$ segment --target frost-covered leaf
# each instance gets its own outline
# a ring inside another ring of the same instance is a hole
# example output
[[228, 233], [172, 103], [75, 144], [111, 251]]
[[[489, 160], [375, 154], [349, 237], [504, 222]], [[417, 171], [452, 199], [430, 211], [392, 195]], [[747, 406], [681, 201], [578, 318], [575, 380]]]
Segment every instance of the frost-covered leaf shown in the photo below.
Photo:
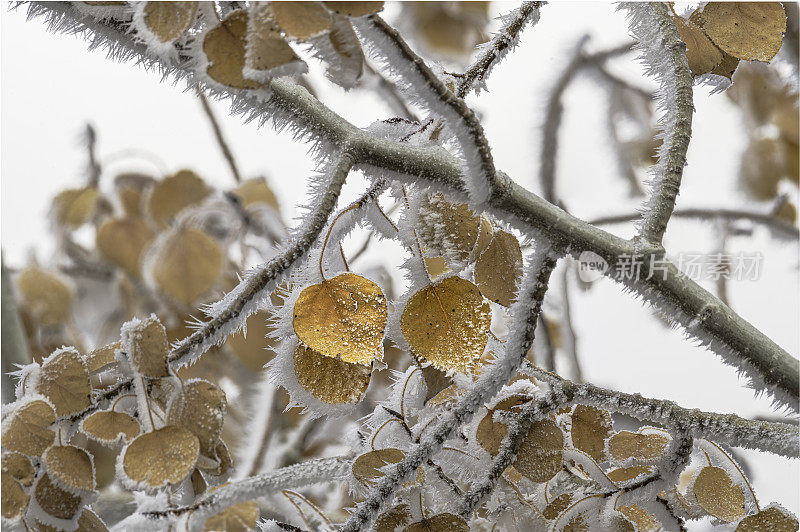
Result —
[[475, 258], [480, 257], [492, 241], [493, 237], [493, 229], [491, 223], [483, 216], [481, 215], [478, 235], [473, 250], [473, 255]]
[[698, 16], [703, 28], [716, 46], [734, 57], [744, 60], [769, 62], [779, 51], [782, 43], [783, 34], [786, 30], [786, 16], [781, 2], [708, 2]]
[[81, 431], [88, 437], [101, 443], [107, 445], [113, 445], [120, 441], [128, 442], [140, 434], [141, 428], [137, 420], [126, 413], [110, 411], [98, 411], [83, 419], [80, 426]]
[[504, 438], [507, 432], [507, 425], [498, 421], [494, 421], [493, 417], [494, 411], [512, 411], [513, 407], [523, 404], [531, 400], [528, 396], [515, 395], [502, 400], [492, 409], [490, 409], [484, 418], [480, 422], [477, 429], [476, 436], [479, 445], [493, 456], [497, 454]]
[[617, 468], [608, 472], [607, 475], [609, 479], [616, 483], [625, 483], [651, 471], [651, 469], [647, 466], [633, 466], [629, 467]]
[[121, 268], [129, 275], [134, 278], [139, 278], [141, 274], [142, 254], [155, 235], [153, 231], [142, 218], [126, 216], [119, 218], [112, 218], [105, 220], [96, 233], [95, 245], [98, 251], [103, 258]]
[[447, 201], [439, 194], [434, 194], [423, 200], [419, 208], [420, 222], [417, 232], [427, 251], [434, 255], [441, 255], [447, 258], [462, 262], [467, 260], [473, 252], [481, 229], [482, 223], [481, 217], [475, 213], [465, 204], [454, 204]]
[[519, 472], [534, 482], [545, 482], [562, 470], [562, 451], [564, 447], [564, 436], [557, 424], [550, 418], [534, 422], [519, 448], [517, 454], [517, 460], [513, 465]]
[[11, 475], [4, 471], [2, 476], [0, 476], [0, 481], [2, 492], [2, 517], [5, 519], [15, 519], [21, 516], [27, 507], [30, 497], [23, 489], [21, 484]]
[[741, 487], [733, 482], [725, 470], [718, 467], [709, 466], [702, 469], [693, 483], [692, 488], [698, 503], [706, 512], [720, 520], [728, 522], [736, 521], [746, 516], [744, 492]]
[[449, 513], [441, 513], [408, 525], [403, 532], [467, 532], [470, 530], [466, 521], [459, 516]]
[[367, 452], [357, 457], [352, 466], [352, 471], [355, 478], [366, 486], [372, 486], [385, 474], [382, 470], [386, 465], [398, 463], [404, 459], [405, 453], [399, 449], [389, 448], [384, 448]]
[[331, 279], [326, 279], [321, 283], [309, 286], [302, 291], [294, 307], [293, 318], [293, 328], [299, 339], [306, 345], [323, 355], [340, 359], [346, 362], [369, 365], [382, 346], [387, 317], [387, 305], [385, 297], [379, 286], [366, 278], [350, 273], [343, 273]]
[[[235, 33], [231, 36], [215, 36], [215, 49], [220, 51], [216, 53], [222, 58], [222, 53], [229, 56], [230, 66], [220, 75], [218, 81], [238, 88], [257, 88], [262, 83], [266, 83], [271, 77], [292, 74], [300, 74], [306, 70], [306, 65], [283, 38], [275, 21], [273, 11], [274, 3], [254, 2], [249, 12], [235, 11], [225, 20]], [[230, 83], [225, 83], [226, 78]]]
[[687, 48], [686, 53], [690, 70], [696, 76], [710, 72], [722, 62], [723, 58], [723, 54], [711, 41], [706, 35], [702, 29], [691, 21], [679, 16], [673, 16], [672, 18], [678, 30], [681, 40], [686, 44]]
[[330, 12], [319, 2], [279, 1], [270, 3], [275, 22], [286, 34], [301, 41], [318, 36], [331, 30], [333, 26], [333, 21]]
[[96, 187], [88, 186], [75, 189], [68, 189], [61, 192], [53, 199], [52, 209], [55, 221], [60, 225], [75, 229], [91, 220], [96, 211], [99, 197], [99, 192]]
[[467, 280], [457, 277], [446, 277], [416, 292], [408, 301], [401, 318], [401, 329], [404, 336], [416, 354], [440, 369], [467, 372], [473, 369], [479, 361], [488, 340], [487, 335], [491, 322], [491, 312], [489, 304], [483, 299], [477, 286]]
[[198, 204], [207, 197], [211, 190], [199, 176], [193, 171], [184, 169], [157, 182], [150, 193], [148, 201], [148, 212], [161, 230], [168, 227], [176, 215], [187, 207]]
[[201, 455], [214, 456], [216, 447], [219, 442], [227, 409], [227, 402], [225, 393], [216, 385], [210, 382], [201, 379], [185, 382], [179, 394], [170, 405], [167, 417], [167, 424], [181, 426], [194, 434], [199, 439]]
[[375, 14], [383, 9], [384, 1], [338, 1], [327, 1], [323, 3], [331, 10], [337, 14], [352, 17], [358, 17], [371, 14]]
[[294, 369], [298, 383], [315, 397], [328, 404], [354, 404], [359, 402], [368, 388], [371, 375], [371, 367], [347, 362], [339, 359], [323, 355], [303, 345], [297, 345], [294, 356]]
[[69, 520], [75, 517], [82, 507], [82, 497], [71, 493], [61, 488], [45, 473], [38, 480], [34, 489], [34, 495], [37, 503], [45, 513], [58, 519]]
[[264, 204], [268, 205], [277, 211], [281, 209], [274, 192], [264, 177], [259, 177], [245, 180], [233, 190], [233, 194], [240, 199], [242, 206], [246, 208], [255, 204]]
[[731, 79], [739, 64], [740, 60], [732, 55], [722, 52], [723, 56], [721, 62], [710, 72], [713, 74], [722, 76]]
[[90, 395], [91, 389], [87, 365], [78, 352], [72, 348], [64, 348], [56, 351], [44, 360], [37, 376], [35, 390], [49, 399], [59, 418], [81, 411], [91, 405]]
[[792, 513], [777, 505], [770, 505], [770, 507], [766, 508], [755, 514], [746, 517], [737, 525], [736, 532], [797, 532], [800, 527], [798, 520]]
[[656, 460], [662, 457], [666, 450], [670, 440], [668, 436], [658, 433], [643, 433], [641, 428], [639, 432], [621, 431], [614, 434], [608, 441], [608, 450], [610, 455], [617, 460], [622, 461], [631, 458], [646, 461], [651, 461]]
[[160, 289], [174, 300], [188, 306], [194, 305], [200, 297], [209, 292], [218, 282], [222, 273], [224, 262], [224, 255], [218, 243], [204, 232], [193, 228], [183, 227], [177, 229], [163, 240], [153, 259], [152, 276]]
[[204, 528], [205, 531], [244, 532], [248, 532], [255, 529], [259, 516], [259, 509], [256, 501], [249, 501], [234, 505], [219, 513], [207, 519]]
[[651, 514], [638, 505], [620, 505], [616, 510], [621, 513], [632, 523], [636, 526], [636, 532], [655, 532], [663, 529], [659, 521]]
[[563, 493], [550, 502], [544, 509], [542, 512], [543, 516], [548, 520], [554, 520], [569, 507], [574, 497], [569, 493]]
[[411, 520], [410, 508], [407, 504], [401, 503], [385, 511], [378, 516], [374, 525], [375, 532], [395, 532], [395, 530], [408, 524]]
[[612, 431], [612, 422], [610, 414], [605, 410], [593, 406], [577, 405], [571, 416], [571, 438], [574, 447], [587, 453], [598, 462], [604, 461], [606, 440]]
[[165, 328], [154, 314], [143, 320], [134, 319], [124, 324], [121, 330], [121, 345], [127, 356], [133, 370], [142, 375], [153, 378], [165, 377], [169, 375], [167, 360], [169, 350]]
[[[245, 65], [245, 54], [246, 46], [253, 46], [255, 50], [252, 54], [248, 53], [248, 67], [253, 68], [264, 65], [269, 62], [270, 55], [277, 51], [274, 44], [270, 47], [262, 43], [266, 41], [269, 45], [279, 36], [263, 35], [248, 30], [248, 14], [246, 10], [238, 9], [230, 12], [220, 24], [208, 30], [204, 35], [202, 46], [202, 50], [208, 61], [206, 72], [211, 79], [225, 86], [240, 89], [258, 89], [263, 84], [244, 77], [243, 72]], [[254, 38], [258, 39], [258, 49], [253, 42]], [[270, 23], [270, 31], [277, 32]]]
[[326, 77], [346, 90], [353, 88], [362, 75], [364, 62], [364, 55], [359, 41], [350, 22], [345, 16], [335, 15], [333, 19], [333, 30], [319, 37], [309, 40], [317, 56], [325, 63], [326, 71]]
[[4, 420], [2, 430], [2, 445], [5, 449], [18, 452], [30, 457], [38, 457], [55, 441], [55, 433], [48, 428], [56, 421], [56, 415], [52, 406], [42, 399], [34, 399], [20, 406]]
[[471, 1], [452, 4], [447, 4], [440, 2], [412, 2], [404, 3], [404, 16], [412, 19], [417, 34], [431, 52], [449, 59], [456, 58], [461, 59], [475, 51], [475, 46], [488, 40], [488, 36], [485, 30], [488, 22], [489, 2], [481, 1]]
[[203, 463], [202, 465], [199, 461], [197, 467], [207, 474], [219, 477], [225, 475], [233, 466], [233, 459], [225, 441], [219, 440], [214, 451], [215, 460], [212, 460], [212, 464]]
[[62, 324], [68, 321], [74, 292], [64, 279], [60, 276], [37, 267], [33, 266], [25, 269], [16, 277], [16, 285], [21, 302], [37, 323], [43, 326], [53, 326]]
[[518, 240], [514, 235], [504, 231], [496, 231], [488, 246], [480, 255], [475, 264], [474, 275], [475, 281], [483, 295], [488, 299], [506, 307], [510, 306], [516, 296], [517, 284], [522, 274], [522, 255]]
[[454, 380], [447, 376], [446, 372], [442, 371], [431, 365], [425, 367], [421, 369], [426, 386], [426, 392], [425, 403], [436, 397], [439, 393], [453, 385]]
[[98, 348], [88, 353], [86, 360], [87, 368], [90, 374], [97, 372], [116, 362], [115, 354], [116, 350], [120, 348], [120, 342], [117, 342]]
[[142, 435], [133, 440], [122, 452], [118, 468], [130, 485], [148, 491], [158, 490], [166, 486], [180, 483], [191, 474], [199, 457], [200, 445], [198, 438], [188, 429], [177, 426], [168, 426]]
[[170, 1], [146, 2], [143, 10], [143, 23], [156, 39], [162, 43], [170, 43], [179, 39], [192, 24], [197, 16], [198, 2], [182, 2]]
[[84, 449], [71, 445], [56, 445], [47, 449], [42, 458], [48, 474], [53, 479], [69, 491], [77, 494], [94, 490], [96, 486], [93, 461], [91, 456]]
[[2, 474], [15, 479], [22, 485], [27, 487], [31, 485], [34, 479], [35, 471], [30, 459], [21, 453], [12, 451], [2, 453]]

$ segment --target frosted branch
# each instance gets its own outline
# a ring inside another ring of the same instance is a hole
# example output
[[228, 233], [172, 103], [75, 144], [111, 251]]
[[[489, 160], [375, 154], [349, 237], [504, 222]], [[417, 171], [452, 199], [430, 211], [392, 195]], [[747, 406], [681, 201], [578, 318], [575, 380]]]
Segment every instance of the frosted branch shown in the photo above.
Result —
[[203, 109], [211, 125], [217, 142], [230, 168], [236, 182], [240, 183], [242, 179], [237, 165], [229, 146], [224, 137], [218, 121], [207, 99], [201, 90], [197, 89], [197, 94]]

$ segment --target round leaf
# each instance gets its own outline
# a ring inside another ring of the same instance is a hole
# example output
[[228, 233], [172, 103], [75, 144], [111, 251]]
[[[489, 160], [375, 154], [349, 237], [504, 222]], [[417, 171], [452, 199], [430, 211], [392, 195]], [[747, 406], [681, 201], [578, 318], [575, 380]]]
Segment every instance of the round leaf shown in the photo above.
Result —
[[198, 2], [186, 2], [164, 1], [162, 2], [148, 2], [144, 8], [144, 23], [150, 32], [162, 43], [175, 42], [193, 23], [197, 14]]
[[173, 219], [179, 212], [188, 207], [200, 203], [211, 191], [201, 178], [191, 170], [181, 170], [176, 173], [156, 183], [150, 194], [148, 204], [148, 211], [160, 229], [167, 228]]
[[699, 16], [703, 28], [714, 43], [725, 52], [741, 60], [770, 61], [780, 50], [783, 34], [786, 30], [786, 17], [783, 6], [778, 2], [708, 2]]
[[48, 427], [57, 421], [54, 409], [46, 402], [41, 400], [34, 400], [24, 404], [11, 414], [9, 419], [3, 423], [2, 440], [3, 447], [9, 450], [18, 452], [28, 456], [38, 457], [52, 444], [55, 438], [55, 433]]
[[22, 271], [16, 279], [16, 286], [22, 303], [39, 325], [46, 326], [53, 326], [62, 324], [69, 319], [70, 309], [73, 297], [72, 289], [61, 277], [36, 267], [30, 267]]
[[203, 232], [192, 228], [180, 228], [164, 240], [154, 259], [152, 275], [157, 284], [168, 296], [185, 305], [192, 305], [201, 297], [213, 288], [222, 274], [224, 256], [220, 247], [213, 239]]
[[693, 75], [697, 76], [703, 74], [710, 72], [722, 62], [723, 58], [722, 52], [713, 44], [700, 27], [690, 21], [678, 16], [673, 16], [672, 18], [678, 30], [681, 40], [686, 44], [687, 48], [686, 53], [689, 67]]
[[178, 484], [188, 477], [193, 471], [199, 455], [200, 447], [198, 438], [186, 428], [175, 426], [167, 426], [155, 431], [141, 435], [135, 439], [123, 450], [121, 458], [121, 468], [126, 477], [134, 484], [149, 491], [157, 490], [169, 485]]
[[298, 344], [294, 356], [294, 367], [297, 380], [300, 385], [318, 399], [329, 404], [353, 404], [358, 403], [368, 388], [371, 375], [371, 367], [351, 363], [338, 359], [322, 355], [313, 350]]
[[352, 466], [352, 472], [356, 479], [366, 486], [370, 486], [375, 484], [375, 482], [386, 474], [382, 470], [386, 465], [400, 463], [405, 457], [405, 453], [398, 449], [388, 448], [371, 451], [363, 454], [357, 457]]
[[621, 461], [633, 458], [638, 460], [651, 461], [659, 459], [665, 452], [670, 440], [666, 435], [659, 434], [624, 431], [620, 431], [612, 436], [609, 440], [608, 445], [608, 449], [612, 457]]
[[34, 479], [35, 474], [35, 470], [29, 458], [22, 454], [17, 452], [7, 452], [2, 454], [2, 474], [15, 479], [22, 485], [27, 487], [31, 485]]
[[481, 292], [486, 298], [506, 307], [511, 305], [516, 297], [517, 284], [522, 272], [522, 255], [518, 240], [514, 235], [504, 231], [496, 231], [488, 246], [478, 258], [475, 264], [474, 275], [475, 280]]
[[270, 3], [275, 22], [286, 34], [299, 40], [303, 40], [320, 35], [332, 29], [333, 23], [330, 12], [319, 2], [280, 1]]
[[98, 411], [83, 419], [80, 427], [82, 432], [90, 438], [106, 445], [111, 445], [121, 440], [127, 442], [139, 435], [141, 428], [136, 419], [126, 413], [110, 411]]
[[562, 450], [564, 446], [564, 436], [557, 424], [552, 419], [544, 419], [533, 424], [518, 450], [518, 457], [514, 467], [522, 474], [534, 482], [545, 482], [562, 470]]
[[142, 375], [153, 378], [165, 377], [169, 375], [167, 360], [169, 350], [166, 331], [159, 319], [152, 315], [144, 320], [133, 319], [122, 326], [121, 345], [125, 351], [133, 370]]
[[326, 1], [325, 4], [328, 8], [338, 14], [353, 17], [358, 17], [376, 13], [382, 10], [384, 2], [380, 1]]
[[738, 485], [733, 483], [725, 470], [721, 468], [708, 466], [702, 469], [696, 479], [692, 487], [698, 503], [707, 512], [718, 519], [728, 522], [736, 521], [745, 516], [745, 500], [742, 488]]
[[207, 519], [204, 530], [209, 531], [242, 532], [248, 532], [257, 528], [257, 523], [259, 516], [259, 508], [254, 500], [234, 505], [219, 513]]
[[142, 255], [144, 250], [153, 239], [154, 233], [142, 218], [126, 216], [121, 218], [112, 218], [103, 222], [96, 234], [96, 248], [102, 257], [121, 268], [129, 275], [134, 278], [139, 278], [141, 274]]
[[86, 492], [94, 490], [96, 486], [92, 457], [83, 449], [70, 445], [56, 445], [46, 450], [43, 456], [43, 461], [50, 476], [73, 493]]
[[36, 501], [44, 512], [53, 517], [60, 519], [68, 520], [74, 518], [78, 513], [82, 506], [82, 498], [62, 489], [52, 481], [48, 474], [43, 474], [38, 480], [34, 490], [34, 494]]
[[796, 517], [782, 508], [777, 506], [772, 506], [745, 518], [737, 525], [736, 532], [762, 532], [766, 531], [775, 532], [797, 532], [800, 525]]
[[200, 443], [200, 452], [207, 456], [215, 456], [215, 449], [220, 440], [225, 416], [227, 409], [227, 402], [225, 394], [217, 385], [204, 380], [196, 380], [185, 383], [181, 393], [170, 406], [167, 418], [167, 423], [184, 427], [193, 433], [198, 439]]
[[612, 431], [612, 422], [610, 414], [606, 411], [593, 406], [577, 405], [571, 416], [571, 438], [574, 447], [587, 453], [598, 462], [604, 461], [606, 440]]
[[53, 209], [56, 221], [60, 224], [75, 229], [88, 222], [95, 215], [99, 194], [97, 187], [84, 187], [76, 189], [68, 189], [63, 191], [56, 196], [53, 201]]
[[91, 389], [87, 365], [77, 351], [72, 348], [64, 348], [55, 352], [44, 360], [36, 381], [36, 391], [48, 398], [55, 408], [58, 417], [63, 417], [80, 411], [91, 405], [90, 395]]
[[0, 483], [2, 502], [2, 517], [5, 519], [15, 519], [21, 516], [27, 507], [30, 497], [25, 492], [19, 482], [12, 476], [4, 473], [0, 478]]

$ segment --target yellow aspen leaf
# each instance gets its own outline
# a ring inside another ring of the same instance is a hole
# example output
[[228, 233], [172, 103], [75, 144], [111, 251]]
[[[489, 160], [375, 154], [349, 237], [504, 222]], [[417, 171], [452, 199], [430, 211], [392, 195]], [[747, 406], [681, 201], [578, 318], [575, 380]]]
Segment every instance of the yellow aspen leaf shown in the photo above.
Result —
[[[256, 89], [262, 87], [261, 83], [245, 78], [242, 71], [245, 66], [245, 58], [246, 40], [258, 39], [260, 45], [262, 38], [248, 32], [248, 14], [246, 10], [233, 10], [219, 25], [208, 30], [205, 34], [202, 45], [203, 51], [209, 63], [205, 71], [211, 79], [223, 85], [239, 89]], [[267, 57], [275, 50], [264, 47]], [[276, 38], [269, 36], [270, 42]], [[261, 60], [266, 62], [266, 56]]]
[[621, 505], [616, 509], [621, 513], [632, 523], [636, 526], [635, 530], [638, 532], [654, 532], [663, 529], [659, 521], [651, 514], [638, 505]]
[[166, 330], [157, 317], [152, 315], [143, 320], [133, 319], [122, 326], [121, 345], [127, 356], [133, 370], [142, 375], [153, 378], [165, 377], [169, 375], [167, 360], [169, 349]]
[[723, 58], [723, 54], [711, 41], [706, 35], [701, 27], [695, 24], [691, 21], [679, 16], [673, 16], [672, 19], [676, 25], [681, 39], [687, 46], [686, 53], [690, 70], [695, 77], [710, 72], [722, 62]]
[[339, 359], [322, 355], [315, 351], [302, 345], [298, 345], [294, 354], [294, 364], [295, 374], [299, 384], [316, 398], [328, 404], [354, 404], [359, 402], [368, 388], [371, 375], [371, 367], [347, 362]]
[[269, 337], [275, 330], [269, 323], [270, 316], [266, 311], [260, 310], [247, 318], [245, 327], [247, 335], [242, 332], [231, 335], [227, 341], [227, 345], [242, 363], [249, 369], [253, 371], [261, 371], [264, 365], [272, 359], [275, 353], [276, 341]]
[[612, 421], [609, 412], [593, 406], [583, 405], [577, 405], [571, 416], [571, 438], [574, 447], [589, 454], [595, 461], [600, 462], [605, 461], [605, 444], [612, 431]]
[[442, 513], [421, 520], [407, 526], [403, 532], [468, 532], [469, 528], [468, 524], [462, 517], [449, 513]]
[[88, 370], [85, 362], [78, 352], [72, 348], [63, 348], [55, 352], [44, 360], [37, 376], [35, 390], [49, 399], [55, 409], [57, 417], [63, 417], [80, 411], [91, 405], [90, 395], [91, 391]]
[[31, 485], [34, 479], [35, 471], [30, 459], [21, 453], [12, 451], [2, 453], [2, 474], [15, 479], [22, 485], [27, 487]]
[[72, 289], [62, 277], [37, 267], [33, 266], [25, 269], [16, 277], [16, 286], [23, 305], [39, 325], [47, 327], [63, 324], [69, 319], [73, 293]]
[[734, 484], [725, 470], [718, 467], [709, 466], [702, 469], [693, 483], [692, 488], [698, 503], [706, 512], [720, 520], [728, 522], [737, 521], [745, 516], [745, 499], [743, 490], [739, 485]]
[[608, 442], [608, 449], [611, 456], [618, 460], [625, 460], [631, 458], [639, 460], [650, 461], [657, 460], [665, 453], [670, 440], [666, 435], [650, 433], [642, 433], [640, 428], [640, 432], [622, 431], [616, 433], [612, 435]]
[[780, 2], [709, 2], [699, 15], [703, 28], [712, 41], [723, 51], [742, 60], [768, 62], [779, 52], [782, 42], [783, 34], [786, 30], [786, 14]]
[[95, 187], [89, 186], [75, 189], [68, 189], [61, 192], [53, 199], [53, 211], [56, 221], [60, 224], [75, 229], [91, 220], [96, 211], [99, 197], [99, 190]]
[[460, 261], [466, 261], [472, 253], [475, 247], [482, 224], [480, 216], [476, 214], [465, 204], [453, 204], [444, 199], [440, 194], [434, 194], [423, 200], [419, 208], [421, 224], [418, 230], [418, 235], [425, 247], [431, 254]]
[[18, 452], [31, 457], [38, 457], [53, 443], [56, 433], [48, 428], [56, 421], [56, 414], [52, 407], [45, 401], [37, 399], [28, 402], [20, 406], [3, 422], [2, 435], [2, 444], [5, 449]]
[[270, 3], [275, 23], [288, 35], [301, 41], [318, 36], [332, 29], [333, 21], [330, 12], [319, 2], [280, 1]]
[[551, 419], [544, 419], [533, 423], [529, 431], [518, 450], [517, 459], [514, 466], [519, 472], [534, 482], [541, 483], [550, 479], [562, 470], [562, 452], [564, 445], [564, 436], [557, 424]]
[[488, 303], [483, 299], [477, 286], [467, 280], [457, 277], [446, 277], [420, 290], [409, 299], [401, 318], [401, 331], [415, 353], [440, 369], [467, 372], [471, 371], [479, 361], [488, 340], [487, 335], [491, 322], [491, 311]]
[[170, 405], [167, 417], [167, 424], [181, 426], [187, 429], [197, 437], [200, 443], [200, 453], [209, 456], [214, 456], [216, 447], [219, 442], [227, 409], [227, 402], [225, 394], [216, 384], [203, 380], [195, 380], [185, 383], [180, 394]]
[[34, 494], [36, 501], [44, 512], [53, 517], [60, 519], [69, 520], [73, 518], [80, 512], [82, 505], [82, 497], [71, 493], [61, 488], [45, 473], [38, 480], [34, 489]]
[[778, 506], [772, 506], [752, 515], [746, 517], [737, 525], [736, 532], [797, 532], [800, 525], [797, 518], [789, 512]]
[[388, 465], [398, 463], [404, 459], [405, 454], [402, 450], [391, 448], [386, 448], [372, 451], [359, 455], [353, 463], [352, 468], [353, 474], [358, 481], [368, 487], [374, 485], [379, 479], [385, 475], [383, 468]]
[[370, 280], [352, 273], [343, 273], [331, 279], [326, 279], [321, 283], [309, 286], [302, 291], [294, 307], [293, 320], [293, 328], [299, 339], [307, 346], [323, 355], [340, 359], [346, 362], [369, 365], [382, 346], [387, 318], [387, 305], [385, 297], [379, 286]]
[[76, 532], [107, 532], [108, 529], [104, 522], [92, 511], [88, 508], [84, 508], [78, 520], [78, 528]]
[[158, 490], [166, 486], [180, 483], [192, 473], [199, 456], [200, 446], [198, 438], [186, 428], [175, 426], [168, 426], [142, 435], [133, 440], [122, 452], [120, 467], [126, 478], [138, 487], [150, 491]]
[[473, 255], [476, 259], [483, 253], [492, 241], [493, 233], [493, 229], [491, 223], [485, 217], [481, 216], [480, 221], [479, 232], [473, 250]]
[[183, 227], [176, 230], [163, 241], [155, 256], [152, 271], [153, 278], [157, 284], [169, 297], [182, 304], [192, 306], [215, 286], [222, 274], [224, 257], [221, 248], [214, 239], [198, 229]]
[[435, 2], [419, 2], [409, 3], [410, 14], [414, 21], [414, 25], [425, 44], [432, 52], [449, 57], [466, 55], [472, 52], [477, 44], [487, 41], [488, 37], [485, 32], [485, 27], [488, 20], [488, 2], [477, 1], [448, 5]]
[[480, 422], [477, 429], [476, 435], [478, 443], [482, 447], [493, 456], [497, 455], [503, 439], [505, 438], [507, 431], [507, 425], [498, 421], [494, 421], [493, 417], [494, 411], [512, 411], [513, 407], [523, 404], [529, 401], [529, 397], [519, 395], [515, 395], [502, 400], [494, 408], [489, 410], [487, 414]]
[[[229, 70], [233, 70], [234, 63], [239, 69], [235, 72], [225, 73], [225, 77], [238, 84], [240, 88], [256, 88], [273, 76], [300, 70], [304, 64], [281, 35], [280, 30], [275, 21], [274, 3], [269, 4], [263, 2], [252, 5], [249, 16], [246, 12], [233, 12], [228, 18], [234, 26], [235, 38], [225, 37], [231, 43], [225, 45], [227, 54], [231, 56], [229, 60], [232, 64]], [[247, 78], [242, 77], [243, 67], [247, 73]], [[238, 13], [237, 18], [231, 18]], [[232, 51], [235, 45], [235, 55]]]
[[424, 256], [425, 265], [429, 276], [433, 281], [446, 274], [449, 270], [446, 261], [443, 257], [438, 257]]
[[629, 467], [618, 468], [608, 472], [607, 475], [612, 482], [618, 482], [623, 483], [634, 479], [645, 473], [649, 473], [652, 470], [646, 466], [633, 466]]
[[496, 231], [488, 246], [478, 258], [475, 264], [474, 275], [475, 280], [482, 294], [488, 299], [507, 307], [515, 300], [517, 285], [522, 272], [522, 255], [518, 240], [514, 235], [504, 231]]
[[162, 2], [148, 2], [144, 8], [144, 23], [151, 33], [162, 43], [169, 43], [178, 40], [192, 24], [196, 17], [198, 9], [198, 2], [186, 2], [164, 1]]
[[120, 441], [128, 442], [140, 434], [141, 428], [136, 419], [126, 413], [111, 411], [98, 411], [83, 419], [80, 426], [81, 431], [88, 437], [101, 443], [107, 445], [112, 445]]
[[277, 211], [281, 209], [274, 192], [264, 177], [259, 177], [245, 180], [233, 190], [233, 194], [241, 201], [242, 206], [246, 208], [255, 204], [264, 204], [268, 205]]
[[254, 500], [234, 505], [221, 512], [210, 517], [206, 521], [204, 531], [248, 532], [257, 528], [257, 523], [259, 516], [259, 508]]
[[20, 483], [12, 476], [4, 473], [0, 478], [0, 483], [2, 502], [2, 517], [5, 519], [14, 519], [21, 517], [28, 505], [30, 497], [23, 489]]
[[177, 214], [186, 208], [199, 203], [210, 193], [210, 189], [200, 177], [193, 171], [184, 169], [159, 181], [153, 186], [148, 199], [148, 212], [160, 229], [167, 228]]
[[87, 368], [90, 374], [100, 371], [112, 364], [116, 363], [115, 353], [120, 347], [120, 342], [116, 342], [111, 344], [95, 349], [89, 353], [86, 357]]
[[154, 237], [153, 231], [142, 218], [129, 216], [118, 218], [112, 218], [105, 220], [96, 233], [96, 247], [101, 256], [108, 261], [116, 265], [133, 278], [140, 278], [143, 252]]
[[326, 1], [324, 3], [329, 9], [338, 14], [350, 17], [358, 17], [371, 14], [375, 14], [383, 9], [384, 1], [338, 1]]
[[710, 72], [713, 74], [723, 76], [731, 80], [739, 64], [739, 59], [725, 52], [721, 52], [723, 56], [721, 62]]
[[552, 500], [545, 508], [542, 513], [546, 520], [554, 520], [569, 507], [572, 502], [573, 496], [569, 493], [564, 493]]
[[375, 521], [374, 528], [376, 532], [393, 532], [399, 528], [403, 527], [409, 523], [411, 519], [410, 508], [407, 504], [399, 504], [380, 514]]
[[442, 391], [450, 387], [454, 382], [444, 371], [440, 370], [433, 366], [429, 365], [421, 369], [426, 386], [426, 392], [425, 403], [426, 403], [438, 395]]
[[69, 491], [77, 494], [94, 490], [96, 486], [92, 457], [84, 449], [71, 445], [55, 445], [47, 449], [42, 458], [48, 475]]

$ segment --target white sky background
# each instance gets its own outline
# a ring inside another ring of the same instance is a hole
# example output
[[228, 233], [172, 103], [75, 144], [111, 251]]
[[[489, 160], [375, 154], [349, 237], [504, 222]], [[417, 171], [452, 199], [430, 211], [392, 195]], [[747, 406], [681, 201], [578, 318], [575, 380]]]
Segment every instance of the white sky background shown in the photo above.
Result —
[[[101, 159], [126, 149], [152, 153], [169, 172], [189, 166], [217, 187], [229, 187], [233, 181], [195, 96], [140, 68], [109, 62], [101, 51], [86, 53], [86, 43], [77, 37], [47, 34], [41, 20], [25, 21], [24, 9], [9, 12], [4, 4], [2, 16], [2, 245], [6, 263], [15, 267], [24, 263], [31, 248], [44, 263], [53, 249], [45, 218], [50, 200], [60, 189], [84, 183], [85, 153], [79, 142], [87, 120], [97, 129]], [[612, 281], [603, 279], [585, 294], [574, 288], [572, 306], [584, 375], [595, 384], [677, 401], [681, 405], [751, 417], [772, 413], [768, 398], [754, 398], [732, 367], [723, 366], [718, 357], [685, 341], [679, 331], [670, 331]], [[546, 92], [567, 61], [567, 55], [583, 32], [592, 36], [587, 48], [596, 51], [628, 40], [625, 18], [609, 4], [561, 2], [542, 7], [540, 24], [524, 33], [520, 48], [493, 73], [488, 92], [469, 101], [482, 116], [497, 166], [521, 184], [537, 190], [538, 146]], [[638, 202], [628, 199], [606, 136], [604, 92], [585, 77], [567, 91], [558, 162], [558, 191], [579, 218], [633, 211]], [[762, 207], [736, 192], [736, 170], [746, 139], [740, 112], [724, 95], [709, 95], [708, 88], [696, 87], [694, 129], [678, 207]], [[762, 275], [758, 281], [730, 282], [729, 291], [733, 308], [796, 357], [800, 349], [797, 244], [776, 243], [764, 229], [757, 228], [752, 239], [732, 239], [731, 252], [763, 252]], [[244, 176], [268, 175], [288, 216], [303, 199], [306, 180], [313, 168], [303, 145], [282, 134], [228, 116], [227, 103], [213, 103]], [[754, 473], [752, 479], [761, 504], [777, 501], [798, 514], [798, 462], [741, 450]], [[393, 114], [378, 98], [362, 91], [347, 93], [316, 78], [324, 102], [360, 127]], [[713, 253], [717, 238], [712, 224], [673, 219], [665, 242], [671, 256], [681, 251]], [[103, 186], [108, 188], [116, 171], [138, 169], [155, 173], [156, 167], [146, 160], [129, 158], [106, 164]], [[653, 88], [653, 81], [639, 77], [641, 70], [631, 56], [613, 63], [615, 69], [643, 87]], [[514, 4], [495, 2], [492, 14], [506, 12]], [[630, 227], [618, 226], [610, 228], [625, 238], [632, 234]], [[370, 260], [378, 261], [385, 255], [376, 253]]]

